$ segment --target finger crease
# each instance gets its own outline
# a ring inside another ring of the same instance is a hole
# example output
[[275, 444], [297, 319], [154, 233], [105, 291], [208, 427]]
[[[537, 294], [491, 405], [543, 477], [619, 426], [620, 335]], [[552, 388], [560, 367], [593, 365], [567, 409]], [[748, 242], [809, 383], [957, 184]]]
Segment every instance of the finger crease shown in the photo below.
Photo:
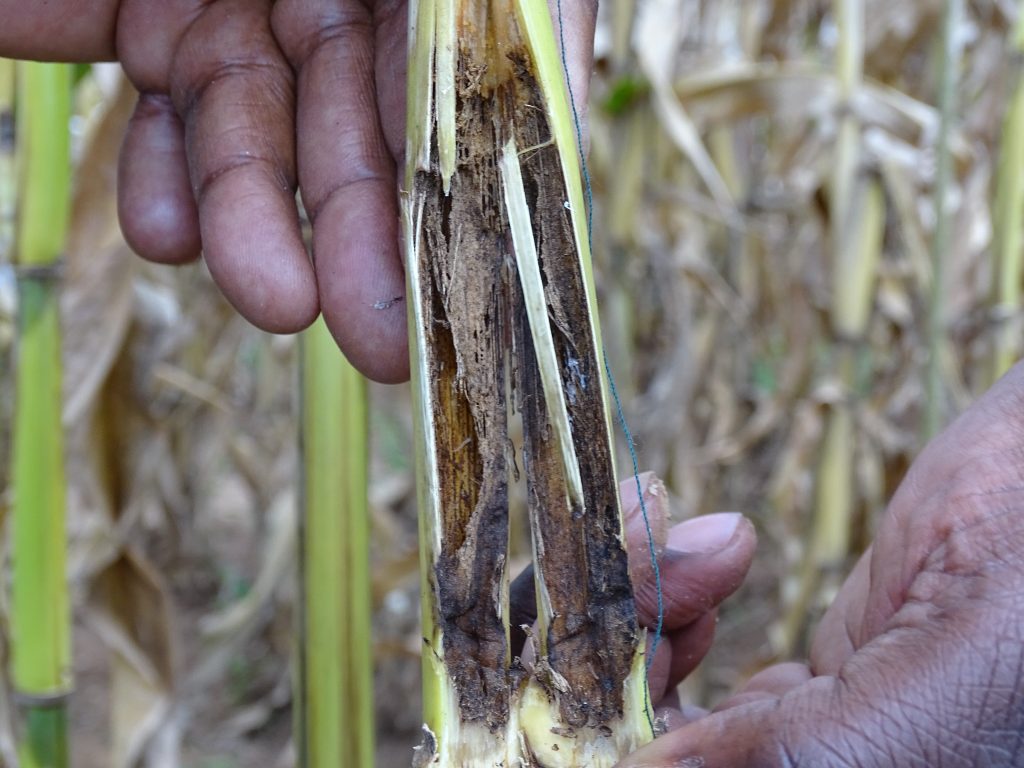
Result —
[[275, 186], [285, 192], [293, 191], [293, 186], [284, 176], [276, 164], [271, 159], [250, 155], [240, 155], [220, 164], [213, 170], [203, 176], [195, 191], [197, 204], [201, 206], [205, 198], [218, 183], [242, 170], [251, 169], [265, 174], [271, 178]]
[[[265, 88], [272, 88], [271, 83], [278, 83], [282, 81], [280, 65], [275, 63], [249, 60], [224, 61], [218, 65], [207, 77], [190, 81], [183, 90], [185, 96], [181, 105], [183, 114], [190, 112], [203, 97], [209, 88], [220, 81], [237, 78], [258, 77], [263, 76], [266, 80]], [[284, 80], [290, 82], [291, 77], [290, 73]]]
[[389, 183], [390, 179], [384, 175], [370, 171], [366, 172], [356, 177], [337, 184], [331, 187], [327, 191], [313, 207], [308, 210], [311, 223], [315, 224], [319, 215], [338, 194], [356, 185], [364, 183]]
[[368, 39], [372, 33], [372, 25], [369, 18], [360, 14], [355, 16], [317, 26], [305, 35], [296, 47], [294, 61], [298, 69], [304, 66], [307, 60], [323, 48], [332, 43], [342, 43], [347, 45], [353, 42]]

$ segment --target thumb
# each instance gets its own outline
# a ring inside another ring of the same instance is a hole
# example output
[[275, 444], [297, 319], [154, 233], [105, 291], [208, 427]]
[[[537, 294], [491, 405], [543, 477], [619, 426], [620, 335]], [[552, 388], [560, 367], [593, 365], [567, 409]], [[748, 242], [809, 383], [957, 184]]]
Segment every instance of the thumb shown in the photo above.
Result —
[[619, 764], [617, 768], [845, 768], [852, 766], [945, 766], [967, 768], [980, 765], [1015, 764], [997, 759], [1021, 747], [1019, 714], [993, 702], [1007, 686], [994, 671], [994, 658], [980, 658], [976, 646], [947, 638], [928, 644], [920, 633], [905, 628], [862, 649], [845, 664], [840, 677], [818, 676], [779, 696], [757, 698], [711, 714], [660, 737]]
[[800, 766], [819, 768], [848, 768], [852, 765], [915, 765], [893, 760], [892, 750], [885, 747], [885, 731], [875, 731], [870, 723], [865, 723], [865, 713], [851, 711], [848, 699], [836, 677], [817, 677], [782, 697], [759, 698], [711, 714], [664, 735], [618, 764], [617, 768], [796, 768]]

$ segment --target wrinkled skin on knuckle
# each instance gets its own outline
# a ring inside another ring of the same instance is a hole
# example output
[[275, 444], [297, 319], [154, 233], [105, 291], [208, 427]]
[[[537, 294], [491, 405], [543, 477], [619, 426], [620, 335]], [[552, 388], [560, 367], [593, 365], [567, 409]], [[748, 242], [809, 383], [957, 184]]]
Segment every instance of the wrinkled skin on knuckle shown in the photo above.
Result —
[[[1011, 575], [1001, 572], [997, 582], [985, 568], [978, 574], [926, 569], [912, 586], [905, 606], [895, 615], [888, 631], [856, 654], [842, 671], [856, 714], [845, 713], [845, 721], [860, 723], [868, 752], [881, 754], [879, 765], [966, 766], [1019, 764], [1007, 757], [1020, 751], [1024, 717], [1021, 671], [1024, 666], [1024, 614], [1021, 595], [1024, 588], [1019, 572]], [[941, 550], [932, 560], [941, 566], [949, 555]], [[904, 754], [896, 763], [884, 762], [897, 751]]]
[[[771, 746], [750, 765], [823, 767], [828, 768], [901, 766], [929, 768], [966, 768], [976, 766], [1024, 766], [1024, 579], [1020, 567], [1021, 536], [1018, 513], [994, 514], [955, 535], [934, 551], [907, 593], [906, 600], [880, 635], [866, 644], [843, 665], [837, 677], [820, 677], [779, 699], [772, 738], [764, 740]], [[969, 550], [973, 568], [964, 568], [965, 550]]]
[[928, 765], [1024, 765], [1024, 755], [1020, 754], [1024, 728], [1024, 492], [1012, 480], [1007, 485], [989, 482], [998, 475], [975, 474], [973, 480], [964, 475], [948, 502], [948, 528], [908, 590], [903, 608], [893, 617], [888, 635], [905, 631], [911, 639], [878, 669], [896, 670], [900, 684], [893, 698], [932, 761]]

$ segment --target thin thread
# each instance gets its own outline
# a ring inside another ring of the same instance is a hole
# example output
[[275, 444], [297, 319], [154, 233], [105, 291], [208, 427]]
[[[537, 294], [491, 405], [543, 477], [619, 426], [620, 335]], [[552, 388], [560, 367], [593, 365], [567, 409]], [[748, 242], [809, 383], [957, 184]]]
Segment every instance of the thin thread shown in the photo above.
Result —
[[[601, 352], [610, 390], [616, 409], [618, 420], [624, 435], [632, 463], [633, 475], [648, 542], [648, 546], [657, 595], [657, 623], [654, 631], [651, 648], [645, 662], [646, 672], [650, 672], [663, 631], [664, 617], [664, 601], [660, 571], [653, 533], [639, 478], [638, 458], [633, 437], [626, 420], [621, 400], [618, 393], [606, 349], [602, 344]], [[588, 247], [593, 254], [593, 191], [584, 149], [582, 126], [570, 81], [565, 41], [562, 8], [562, 0], [557, 0], [557, 15], [562, 63], [576, 132], [577, 148], [581, 166], [581, 173], [584, 184]], [[653, 730], [653, 721], [649, 707], [645, 705], [648, 720]]]

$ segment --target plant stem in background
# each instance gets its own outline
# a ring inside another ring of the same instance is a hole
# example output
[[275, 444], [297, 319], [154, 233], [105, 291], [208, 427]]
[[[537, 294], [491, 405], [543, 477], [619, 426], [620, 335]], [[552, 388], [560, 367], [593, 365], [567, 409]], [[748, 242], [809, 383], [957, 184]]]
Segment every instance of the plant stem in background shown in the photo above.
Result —
[[831, 374], [840, 386], [838, 400], [829, 405], [817, 471], [813, 526], [802, 566], [796, 600], [789, 606], [784, 619], [780, 654], [791, 655], [805, 623], [809, 602], [827, 605], [839, 585], [840, 576], [850, 552], [851, 531], [857, 495], [853, 479], [855, 462], [855, 426], [853, 413], [856, 361], [870, 322], [878, 262], [881, 254], [885, 215], [881, 183], [862, 168], [861, 153], [862, 130], [851, 104], [863, 82], [865, 12], [861, 0], [837, 0], [834, 7], [838, 30], [837, 74], [842, 96], [840, 120], [830, 192], [830, 241], [832, 257], [832, 303], [830, 317], [835, 340]]
[[[403, 207], [409, 288], [421, 525], [425, 739], [416, 764], [454, 768], [513, 766], [610, 768], [620, 757], [651, 737], [643, 655], [625, 552], [612, 458], [584, 200], [575, 130], [547, 3], [542, 0], [423, 0], [412, 3], [407, 172]], [[538, 625], [532, 636], [537, 661], [531, 671], [523, 668], [509, 642], [507, 563], [509, 481], [513, 466], [508, 436], [509, 409], [522, 413], [525, 469], [534, 548]]]
[[19, 746], [20, 768], [66, 768], [68, 761], [66, 700], [71, 690], [70, 617], [66, 569], [65, 484], [62, 425], [62, 390], [58, 299], [59, 273], [69, 214], [70, 173], [69, 128], [71, 97], [71, 69], [64, 65], [19, 63], [17, 132], [19, 174], [16, 255], [19, 295], [19, 313], [13, 483], [14, 487], [11, 616], [13, 686], [23, 705], [25, 720]]
[[300, 666], [296, 718], [301, 768], [372, 768], [374, 757], [374, 719], [369, 546], [368, 477], [368, 426], [366, 382], [344, 359], [321, 317], [302, 337], [302, 456], [304, 468], [303, 523], [300, 563], [302, 577]]
[[1022, 255], [1024, 248], [1022, 229], [1024, 218], [1024, 63], [1024, 1], [1018, 6], [1018, 16], [1011, 47], [1015, 57], [1011, 72], [1010, 99], [1004, 120], [999, 161], [997, 165], [997, 183], [994, 216], [994, 297], [997, 319], [1001, 323], [996, 332], [990, 383], [1002, 376], [1020, 356], [1020, 290]]
[[944, 274], [950, 246], [951, 222], [948, 203], [953, 171], [949, 140], [955, 107], [957, 74], [959, 67], [959, 47], [956, 40], [957, 24], [960, 17], [960, 0], [944, 0], [941, 36], [939, 42], [939, 128], [935, 148], [936, 173], [934, 187], [935, 224], [931, 244], [932, 275], [928, 314], [928, 359], [926, 379], [926, 395], [923, 425], [923, 436], [926, 441], [939, 432], [946, 414], [946, 398], [942, 378], [942, 361], [947, 343]]

